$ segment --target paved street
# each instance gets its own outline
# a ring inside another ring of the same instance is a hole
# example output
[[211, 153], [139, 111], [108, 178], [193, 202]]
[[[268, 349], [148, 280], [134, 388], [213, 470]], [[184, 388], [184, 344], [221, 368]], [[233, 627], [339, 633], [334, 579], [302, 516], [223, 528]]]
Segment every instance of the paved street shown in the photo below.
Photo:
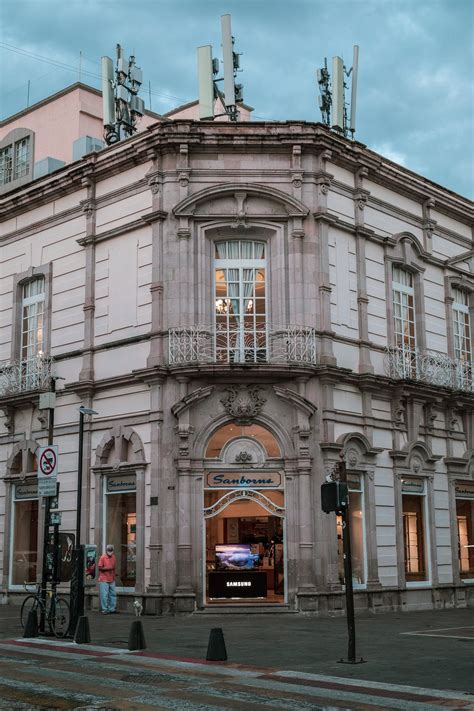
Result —
[[[23, 641], [18, 624], [18, 607], [2, 606], [0, 610], [0, 708], [16, 710], [98, 708], [128, 711], [134, 709], [222, 710], [227, 709], [286, 709], [290, 711], [328, 709], [474, 709], [474, 610], [464, 610], [389, 614], [377, 616], [362, 615], [357, 618], [358, 651], [368, 663], [355, 665], [340, 664], [337, 660], [346, 654], [346, 624], [343, 618], [319, 619], [289, 614], [249, 615], [213, 615], [201, 614], [183, 618], [141, 618], [148, 648], [142, 652], [129, 653], [126, 648], [132, 616], [124, 614], [113, 616], [89, 615], [92, 643], [80, 646], [50, 638]], [[228, 663], [204, 663], [210, 627], [223, 627], [229, 659]]]

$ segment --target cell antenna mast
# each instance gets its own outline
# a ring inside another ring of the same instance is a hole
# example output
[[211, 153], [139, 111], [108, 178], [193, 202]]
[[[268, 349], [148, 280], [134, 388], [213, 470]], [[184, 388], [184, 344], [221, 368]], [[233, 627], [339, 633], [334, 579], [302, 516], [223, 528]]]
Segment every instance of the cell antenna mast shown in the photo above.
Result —
[[138, 120], [143, 116], [145, 109], [144, 102], [138, 95], [143, 79], [143, 71], [135, 64], [135, 58], [132, 54], [128, 60], [124, 59], [121, 45], [117, 44], [116, 65], [114, 72], [113, 61], [107, 56], [102, 57], [102, 85], [104, 136], [106, 143], [110, 145], [130, 136], [136, 132]]
[[[323, 67], [317, 70], [317, 81], [320, 88], [319, 103], [323, 123], [347, 138], [354, 138], [356, 123], [356, 109], [358, 69], [359, 48], [356, 44], [353, 48], [353, 64], [349, 69], [345, 66], [342, 57], [333, 57], [332, 70], [332, 79], [329, 73], [326, 57]], [[349, 88], [347, 81], [351, 76], [351, 90], [350, 113], [348, 115], [348, 106], [345, 99], [345, 93]]]
[[[199, 119], [204, 120], [212, 120], [218, 116], [228, 115], [230, 121], [235, 122], [239, 120], [238, 104], [243, 103], [243, 86], [235, 82], [237, 73], [240, 69], [240, 55], [234, 51], [234, 44], [235, 40], [231, 32], [231, 15], [222, 15], [221, 20], [222, 50], [223, 58], [223, 77], [218, 78], [220, 64], [218, 59], [212, 57], [212, 45], [201, 46], [197, 49], [199, 96]], [[215, 101], [219, 99], [223, 109], [223, 113], [215, 114]], [[219, 82], [223, 82], [223, 91], [219, 86]]]

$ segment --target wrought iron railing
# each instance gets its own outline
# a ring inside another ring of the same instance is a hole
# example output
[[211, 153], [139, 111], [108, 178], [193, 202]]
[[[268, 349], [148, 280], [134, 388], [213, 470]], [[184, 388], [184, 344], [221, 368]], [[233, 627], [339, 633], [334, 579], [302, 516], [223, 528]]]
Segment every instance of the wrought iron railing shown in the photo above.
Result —
[[220, 326], [213, 327], [195, 326], [169, 329], [169, 364], [175, 365], [215, 363], [224, 364], [261, 364], [265, 363], [313, 365], [317, 364], [316, 333], [314, 328], [295, 326], [270, 327], [266, 324], [253, 329], [235, 326], [229, 328]]
[[473, 381], [474, 368], [472, 362], [463, 362], [452, 359], [444, 354], [428, 351], [423, 352], [418, 350], [398, 347], [387, 347], [384, 364], [386, 374], [391, 378], [403, 380], [413, 380], [425, 382], [433, 385], [472, 392], [474, 390]]
[[41, 355], [29, 359], [13, 361], [7, 364], [0, 365], [0, 397], [31, 391], [47, 389], [49, 386], [52, 373], [52, 357]]

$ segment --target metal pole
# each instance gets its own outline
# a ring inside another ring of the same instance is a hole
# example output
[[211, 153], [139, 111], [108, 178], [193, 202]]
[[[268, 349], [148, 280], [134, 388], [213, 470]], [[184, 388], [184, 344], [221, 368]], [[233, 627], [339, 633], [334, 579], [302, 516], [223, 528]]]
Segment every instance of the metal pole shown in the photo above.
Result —
[[[49, 529], [50, 507], [51, 497], [43, 497], [44, 503], [43, 547], [42, 568], [41, 583], [41, 599], [43, 604], [41, 609], [39, 625], [39, 630], [43, 635], [45, 631], [45, 612], [46, 608], [47, 578], [48, 568], [47, 564], [49, 537]], [[48, 445], [52, 445], [54, 438], [54, 408], [48, 409]], [[56, 381], [53, 376], [50, 381], [50, 392], [55, 392], [56, 386]]]
[[[348, 632], [348, 663], [356, 663], [356, 639], [353, 588], [351, 549], [350, 528], [349, 505], [349, 498], [347, 498], [347, 505], [341, 511], [343, 534], [343, 554], [345, 585], [346, 613]], [[345, 462], [342, 458], [339, 464], [339, 477], [341, 482], [347, 483], [347, 475]]]
[[81, 516], [82, 494], [82, 483], [83, 461], [83, 441], [84, 419], [84, 414], [81, 410], [79, 413], [79, 421], [78, 464], [77, 495], [76, 527], [76, 547], [80, 546], [81, 526]]
[[80, 409], [79, 428], [78, 457], [78, 468], [76, 509], [76, 531], [75, 554], [74, 566], [71, 581], [71, 615], [69, 632], [74, 635], [79, 617], [83, 616], [84, 612], [84, 596], [83, 573], [83, 551], [80, 544], [81, 528], [82, 485], [83, 459], [83, 441], [84, 419], [84, 414]]

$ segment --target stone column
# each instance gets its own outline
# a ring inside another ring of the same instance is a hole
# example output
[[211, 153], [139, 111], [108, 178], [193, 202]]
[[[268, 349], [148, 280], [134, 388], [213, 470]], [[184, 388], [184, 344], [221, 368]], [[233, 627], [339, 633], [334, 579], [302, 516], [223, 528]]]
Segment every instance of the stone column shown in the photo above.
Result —
[[81, 202], [81, 206], [86, 216], [86, 236], [77, 241], [85, 248], [85, 294], [83, 310], [84, 314], [84, 347], [81, 371], [79, 375], [79, 381], [93, 382], [94, 378], [94, 354], [93, 349], [94, 345], [95, 321], [95, 240], [96, 220], [95, 183], [90, 177], [84, 181], [87, 186], [87, 199]]
[[365, 499], [364, 503], [366, 531], [367, 570], [367, 589], [377, 589], [381, 587], [378, 571], [377, 543], [376, 538], [376, 520], [375, 499], [374, 470], [367, 470], [365, 481]]
[[177, 569], [178, 578], [175, 596], [177, 612], [193, 612], [195, 605], [195, 594], [192, 583], [194, 566], [191, 523], [192, 516], [191, 489], [191, 471], [187, 469], [178, 470], [178, 503], [177, 510], [178, 516]]
[[136, 481], [136, 515], [137, 519], [136, 534], [136, 548], [135, 552], [136, 562], [136, 575], [135, 590], [137, 594], [143, 593], [145, 589], [145, 582], [144, 578], [145, 570], [145, 542], [144, 538], [146, 509], [145, 496], [145, 469], [138, 467], [135, 471]]
[[159, 377], [154, 379], [149, 383], [150, 391], [150, 416], [149, 414], [151, 443], [150, 470], [150, 541], [149, 545], [150, 553], [150, 575], [148, 591], [160, 596], [163, 592], [161, 580], [161, 561], [162, 543], [160, 533], [160, 485], [163, 473], [161, 469], [162, 461], [162, 444], [163, 410], [162, 398], [163, 378]]
[[314, 555], [313, 526], [311, 506], [312, 497], [311, 492], [311, 469], [298, 469], [299, 516], [299, 542], [298, 542], [300, 554], [299, 567], [299, 582], [298, 591], [314, 590]]

